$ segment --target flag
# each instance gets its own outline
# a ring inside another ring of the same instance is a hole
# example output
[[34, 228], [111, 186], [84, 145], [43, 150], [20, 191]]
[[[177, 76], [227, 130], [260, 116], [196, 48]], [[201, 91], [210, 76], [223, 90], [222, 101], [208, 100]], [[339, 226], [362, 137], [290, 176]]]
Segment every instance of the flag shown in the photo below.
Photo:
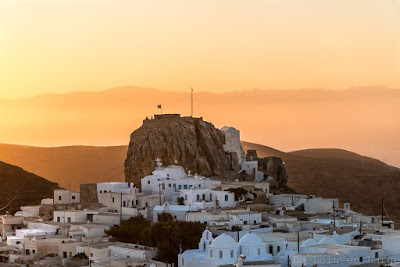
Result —
[[156, 106], [160, 109], [163, 107], [160, 105]]

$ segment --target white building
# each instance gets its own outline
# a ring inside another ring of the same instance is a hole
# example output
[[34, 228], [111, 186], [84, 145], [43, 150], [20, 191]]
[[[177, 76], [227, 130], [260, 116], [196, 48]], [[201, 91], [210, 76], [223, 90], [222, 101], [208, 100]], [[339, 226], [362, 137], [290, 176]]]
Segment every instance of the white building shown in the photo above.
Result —
[[302, 249], [305, 251], [301, 254], [293, 255], [291, 264], [296, 267], [321, 266], [333, 266], [346, 267], [351, 266], [360, 265], [371, 262], [371, 248], [367, 246], [358, 246], [338, 245], [334, 239], [330, 238], [325, 238], [320, 241], [318, 245], [303, 246]]
[[252, 176], [254, 177], [256, 182], [260, 182], [264, 180], [264, 173], [260, 171], [258, 171], [258, 161], [243, 161], [241, 165], [241, 170], [238, 172], [245, 172], [247, 175]]
[[228, 191], [214, 190], [207, 188], [192, 188], [190, 189], [182, 189], [180, 192], [180, 196], [184, 198], [185, 205], [194, 205], [200, 208], [212, 208], [216, 207], [227, 208], [231, 208], [236, 207], [235, 194]]
[[231, 153], [236, 153], [238, 160], [238, 166], [241, 166], [242, 162], [246, 160], [246, 157], [241, 144], [240, 139], [240, 131], [232, 127], [225, 126], [220, 129], [223, 134], [224, 134], [225, 138], [225, 143], [223, 146], [224, 151]]
[[98, 214], [98, 211], [86, 210], [87, 209], [83, 210], [58, 210], [54, 211], [54, 222], [61, 223], [85, 223], [92, 220], [94, 214]]
[[141, 179], [141, 189], [143, 193], [153, 194], [157, 194], [161, 193], [164, 197], [165, 201], [167, 201], [173, 204], [178, 203], [180, 195], [180, 190], [184, 189], [199, 188], [208, 188], [220, 186], [222, 182], [209, 179], [205, 177], [199, 176], [196, 173], [193, 177], [190, 173], [188, 175], [181, 166], [172, 165], [167, 167], [162, 167], [161, 160], [157, 158], [157, 166], [151, 175], [149, 175]]
[[171, 205], [167, 202], [160, 206], [156, 206], [153, 211], [153, 222], [157, 222], [159, 217], [162, 213], [166, 213], [171, 215], [174, 220], [184, 220], [188, 211], [197, 211], [199, 207], [195, 206], [177, 205]]
[[[211, 232], [209, 230], [205, 230], [199, 243], [199, 249], [187, 250], [181, 254], [178, 255], [178, 266], [183, 267], [187, 266], [194, 267], [201, 267], [205, 266], [209, 267], [220, 266], [226, 266], [235, 264], [240, 256], [241, 255], [245, 256], [244, 262], [249, 266], [255, 265], [260, 266], [277, 266], [271, 255], [267, 253], [265, 245], [257, 235], [250, 233], [244, 235], [237, 244], [234, 239], [228, 235], [224, 234], [224, 233], [214, 239]], [[265, 265], [256, 264], [261, 262]], [[271, 262], [266, 265], [266, 261]]]
[[61, 189], [57, 189], [55, 190], [54, 191], [54, 204], [73, 204], [80, 203], [80, 193], [75, 192], [71, 190]]
[[97, 192], [98, 198], [97, 198], [100, 202], [101, 194], [103, 193], [108, 193], [106, 192], [115, 193], [131, 194], [138, 191], [138, 189], [133, 187], [133, 184], [129, 185], [129, 183], [125, 182], [106, 182], [102, 183], [97, 183]]
[[248, 210], [229, 210], [227, 212], [229, 216], [230, 225], [252, 225], [261, 224], [262, 220], [262, 214], [260, 213]]

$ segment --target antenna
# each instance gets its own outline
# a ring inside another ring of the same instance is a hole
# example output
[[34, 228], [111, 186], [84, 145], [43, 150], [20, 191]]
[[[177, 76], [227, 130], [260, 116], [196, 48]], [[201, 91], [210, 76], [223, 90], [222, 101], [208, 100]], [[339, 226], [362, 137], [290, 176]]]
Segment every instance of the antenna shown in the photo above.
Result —
[[193, 88], [191, 88], [191, 117], [193, 117]]

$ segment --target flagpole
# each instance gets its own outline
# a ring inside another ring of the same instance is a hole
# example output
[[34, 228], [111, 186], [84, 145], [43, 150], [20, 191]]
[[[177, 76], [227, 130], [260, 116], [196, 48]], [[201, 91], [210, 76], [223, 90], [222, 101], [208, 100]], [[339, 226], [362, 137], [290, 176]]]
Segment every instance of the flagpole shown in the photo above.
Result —
[[191, 117], [193, 117], [193, 88], [191, 88]]

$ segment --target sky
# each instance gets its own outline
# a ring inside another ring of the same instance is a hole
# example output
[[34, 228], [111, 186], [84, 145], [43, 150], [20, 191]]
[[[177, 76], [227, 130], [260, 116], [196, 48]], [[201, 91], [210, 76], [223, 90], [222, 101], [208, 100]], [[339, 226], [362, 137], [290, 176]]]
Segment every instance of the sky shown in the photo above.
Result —
[[400, 0], [200, 0], [196, 1], [188, 0], [109, 0], [1, 0], [0, 5], [0, 98], [21, 98], [50, 93], [62, 93], [74, 91], [98, 91], [118, 86], [131, 85], [174, 91], [186, 91], [192, 86], [198, 91], [226, 92], [258, 88], [265, 89], [319, 88], [340, 89], [352, 86], [382, 85], [400, 89]]

